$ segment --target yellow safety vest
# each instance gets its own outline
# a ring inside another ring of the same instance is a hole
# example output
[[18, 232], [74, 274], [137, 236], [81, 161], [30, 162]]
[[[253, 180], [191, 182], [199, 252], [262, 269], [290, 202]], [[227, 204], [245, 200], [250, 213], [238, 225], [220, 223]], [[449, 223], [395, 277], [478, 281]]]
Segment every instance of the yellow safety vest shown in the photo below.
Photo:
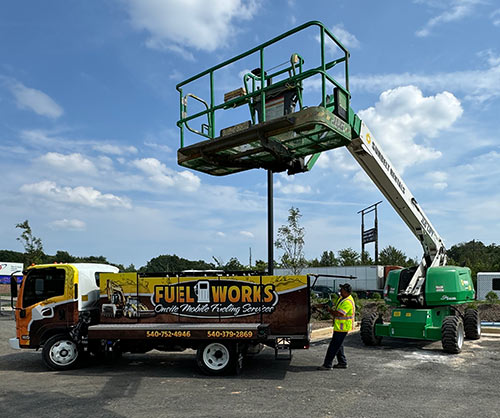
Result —
[[335, 306], [335, 310], [343, 314], [343, 316], [337, 317], [334, 318], [334, 332], [347, 332], [351, 331], [354, 327], [355, 309], [355, 303], [352, 297], [353, 296], [349, 296], [345, 298], [339, 298]]

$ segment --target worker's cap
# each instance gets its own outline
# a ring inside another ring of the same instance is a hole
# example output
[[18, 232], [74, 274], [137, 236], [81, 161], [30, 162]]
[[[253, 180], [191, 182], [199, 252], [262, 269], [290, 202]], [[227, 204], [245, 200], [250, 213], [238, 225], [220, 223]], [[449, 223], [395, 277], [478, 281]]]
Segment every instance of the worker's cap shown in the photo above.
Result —
[[339, 285], [340, 290], [341, 289], [344, 289], [346, 292], [351, 293], [352, 289], [350, 284], [346, 283]]

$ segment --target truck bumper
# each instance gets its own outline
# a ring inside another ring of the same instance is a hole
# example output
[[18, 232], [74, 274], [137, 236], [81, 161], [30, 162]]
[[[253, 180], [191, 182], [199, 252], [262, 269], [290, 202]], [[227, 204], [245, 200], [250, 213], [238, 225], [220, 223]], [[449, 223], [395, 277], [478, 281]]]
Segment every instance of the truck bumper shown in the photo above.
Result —
[[20, 349], [19, 339], [17, 338], [10, 338], [9, 340], [9, 344], [12, 349]]

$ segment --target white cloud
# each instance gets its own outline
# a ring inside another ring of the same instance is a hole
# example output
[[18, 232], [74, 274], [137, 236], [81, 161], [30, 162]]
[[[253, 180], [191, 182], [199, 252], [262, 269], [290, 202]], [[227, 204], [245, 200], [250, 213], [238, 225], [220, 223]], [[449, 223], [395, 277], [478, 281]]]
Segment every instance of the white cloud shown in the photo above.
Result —
[[22, 109], [29, 109], [40, 115], [55, 119], [59, 118], [64, 112], [62, 107], [57, 104], [54, 100], [45, 93], [39, 90], [27, 87], [21, 83], [16, 81], [8, 81], [6, 84], [15, 98], [18, 106]]
[[47, 200], [63, 203], [69, 203], [98, 208], [118, 207], [131, 208], [131, 204], [127, 198], [122, 198], [112, 194], [104, 194], [92, 187], [79, 186], [74, 188], [70, 187], [64, 187], [58, 186], [54, 181], [42, 181], [38, 183], [28, 184], [21, 186], [20, 191], [23, 193], [44, 198]]
[[170, 153], [172, 151], [170, 147], [164, 144], [160, 144], [153, 142], [149, 142], [145, 141], [144, 144], [144, 145], [153, 149], [161, 151]]
[[426, 176], [433, 188], [439, 190], [443, 190], [447, 188], [448, 186], [447, 180], [449, 175], [445, 172], [441, 171], [436, 171], [434, 172], [429, 172]]
[[[397, 74], [363, 75], [354, 75], [350, 77], [350, 82], [351, 90], [359, 90], [375, 92], [379, 92], [387, 89], [410, 84], [433, 91], [445, 90], [464, 95], [464, 98], [475, 100], [481, 102], [486, 100], [500, 97], [500, 64], [496, 60], [496, 56], [491, 53], [483, 53], [482, 55], [487, 57], [487, 62], [491, 67], [483, 70], [477, 70], [459, 71], [446, 73], [424, 74], [401, 73]], [[317, 89], [321, 88], [320, 84], [310, 86]]]
[[107, 154], [115, 155], [134, 154], [138, 152], [137, 148], [133, 146], [126, 146], [107, 144], [97, 144], [92, 146], [92, 148], [97, 151]]
[[440, 131], [450, 128], [463, 112], [461, 105], [457, 98], [449, 92], [443, 92], [434, 96], [424, 97], [419, 89], [414, 86], [405, 86], [383, 92], [375, 106], [358, 112], [361, 119], [365, 122], [399, 171], [403, 172], [406, 167], [426, 161], [441, 157], [441, 153], [428, 146], [415, 142], [415, 138], [421, 136], [429, 138], [435, 137]]
[[241, 235], [248, 238], [254, 238], [254, 234], [252, 232], [246, 231], [240, 231], [240, 235]]
[[320, 168], [327, 168], [337, 170], [344, 173], [354, 171], [360, 168], [359, 166], [345, 148], [340, 148], [321, 153], [315, 165]]
[[345, 47], [350, 48], [360, 48], [360, 43], [356, 36], [352, 34], [345, 29], [343, 24], [337, 24], [330, 30], [333, 34]]
[[96, 164], [99, 168], [100, 169], [108, 171], [111, 171], [113, 168], [113, 163], [112, 159], [106, 156], [99, 156], [97, 159]]
[[62, 171], [69, 172], [81, 172], [90, 174], [96, 172], [96, 168], [94, 164], [88, 159], [79, 153], [75, 153], [66, 155], [55, 152], [49, 152], [39, 158], [40, 161], [52, 167]]
[[66, 219], [57, 220], [50, 223], [50, 225], [53, 229], [68, 230], [73, 230], [78, 231], [85, 230], [86, 226], [85, 222], [82, 221], [77, 219], [68, 219], [64, 218]]
[[280, 182], [282, 181], [278, 181], [274, 183], [274, 188], [281, 193], [286, 194], [304, 194], [311, 193], [311, 188], [308, 184], [306, 186], [293, 183], [289, 183], [284, 185]]
[[251, 19], [257, 12], [257, 0], [211, 0], [209, 4], [204, 0], [172, 0], [168, 1], [158, 0], [145, 1], [141, 0], [128, 0], [126, 2], [132, 25], [135, 29], [148, 31], [149, 35], [145, 45], [151, 48], [179, 52], [188, 59], [193, 59], [192, 54], [186, 52], [186, 48], [193, 48], [210, 52], [225, 45], [237, 31], [238, 21]]
[[421, 1], [419, 3], [426, 3], [432, 6], [437, 5], [441, 8], [445, 9], [443, 12], [432, 18], [419, 30], [415, 33], [419, 37], [425, 37], [429, 35], [432, 29], [443, 24], [460, 20], [472, 14], [474, 7], [484, 2], [481, 0], [449, 0], [436, 3], [437, 2]]
[[219, 237], [223, 237], [222, 238], [226, 237], [226, 234], [224, 232], [218, 231], [217, 233], [216, 231], [216, 235]]
[[153, 183], [162, 187], [174, 187], [183, 191], [192, 192], [197, 191], [201, 183], [199, 177], [189, 171], [177, 172], [171, 169], [167, 168], [165, 164], [154, 158], [146, 158], [138, 160], [134, 160], [132, 164], [146, 174]]
[[497, 9], [492, 13], [490, 17], [491, 17], [493, 25], [498, 26], [500, 26], [500, 9]]
[[456, 189], [462, 191], [467, 191], [468, 195], [477, 194], [487, 195], [493, 190], [499, 190], [500, 186], [499, 182], [500, 176], [500, 152], [493, 150], [486, 153], [481, 154], [467, 161], [467, 163], [460, 165], [453, 169], [452, 174], [449, 179], [449, 183]]
[[492, 67], [496, 67], [500, 66], [500, 56], [496, 55], [496, 53], [491, 49], [486, 49], [488, 50], [480, 51], [477, 55], [482, 58], [487, 60], [485, 61]]

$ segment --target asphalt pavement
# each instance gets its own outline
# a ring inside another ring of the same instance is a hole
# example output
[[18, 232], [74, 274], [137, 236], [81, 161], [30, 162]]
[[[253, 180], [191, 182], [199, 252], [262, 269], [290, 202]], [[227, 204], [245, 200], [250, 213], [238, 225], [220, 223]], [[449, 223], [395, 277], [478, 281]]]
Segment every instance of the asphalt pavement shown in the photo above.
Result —
[[8, 347], [8, 338], [15, 335], [15, 323], [3, 316], [0, 320], [0, 416], [5, 417], [149, 417], [253, 417], [257, 416], [284, 417], [460, 417], [465, 416], [500, 417], [498, 401], [500, 338], [485, 337], [477, 341], [467, 341], [460, 356], [442, 353], [440, 342], [435, 343], [390, 339], [384, 339], [382, 346], [373, 348], [363, 346], [357, 333], [346, 338], [346, 352], [350, 368], [343, 370], [317, 371], [327, 348], [328, 338], [315, 342], [309, 350], [296, 350], [291, 361], [274, 360], [274, 350], [266, 349], [258, 355], [247, 359], [243, 372], [240, 376], [210, 377], [202, 375], [196, 367], [193, 350], [180, 353], [163, 353], [155, 351], [144, 355], [125, 355], [115, 364], [102, 364], [65, 372], [46, 371], [39, 352], [13, 350]]

